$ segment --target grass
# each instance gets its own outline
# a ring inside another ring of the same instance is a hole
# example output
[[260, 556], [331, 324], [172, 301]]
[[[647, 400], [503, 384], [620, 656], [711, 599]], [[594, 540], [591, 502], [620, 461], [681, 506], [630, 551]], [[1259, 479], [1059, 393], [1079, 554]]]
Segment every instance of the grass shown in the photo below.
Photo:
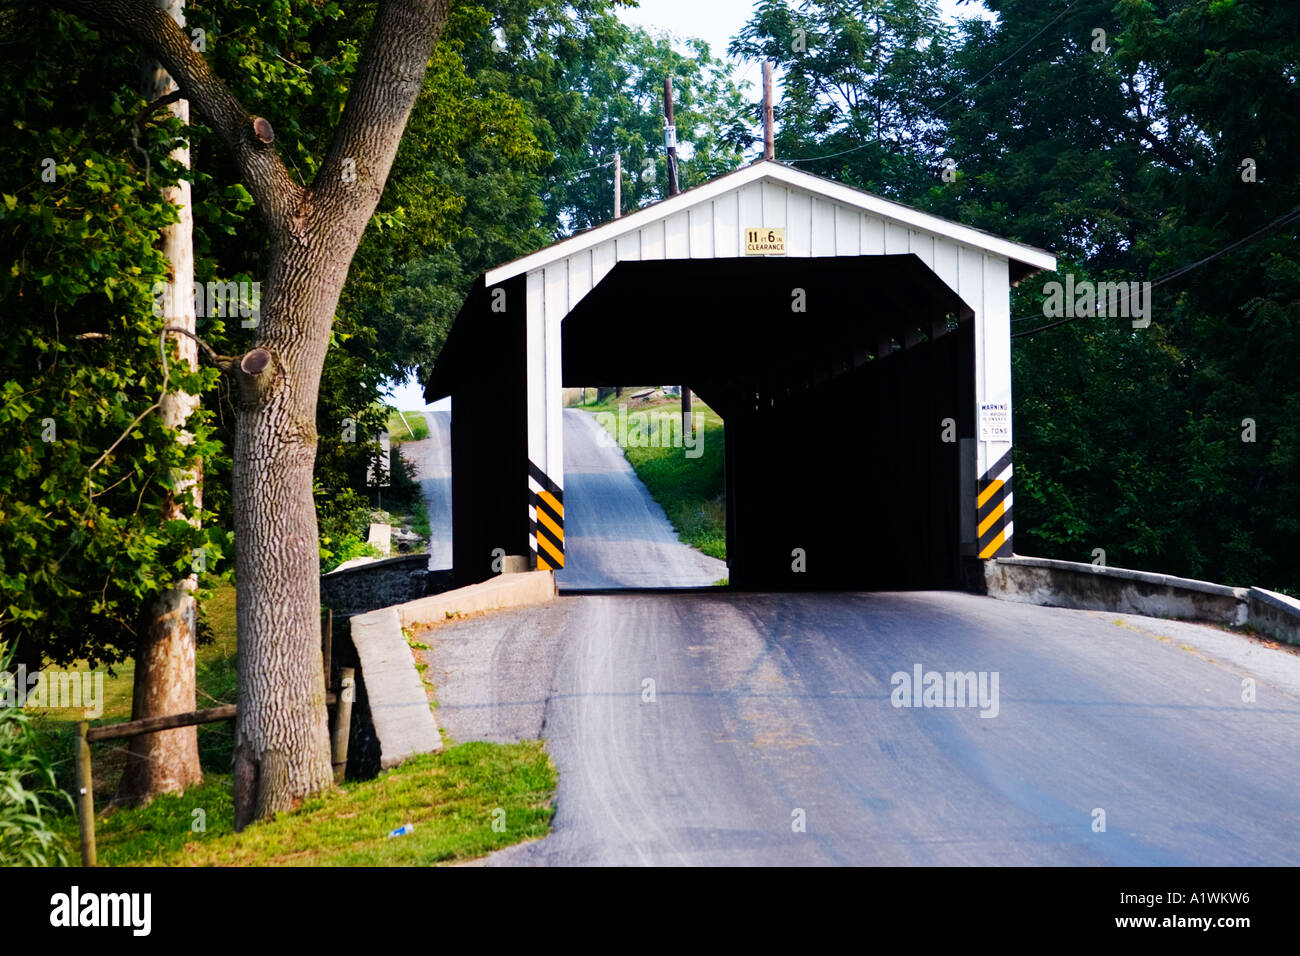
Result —
[[[223, 583], [201, 606], [196, 668], [197, 708], [202, 709], [236, 701], [236, 656], [235, 591], [233, 584]], [[82, 710], [49, 708], [38, 712], [33, 722], [43, 750], [54, 762], [57, 781], [64, 790], [73, 790], [75, 775], [73, 735], [76, 723], [84, 718]], [[125, 740], [91, 744], [96, 806], [104, 807], [113, 797], [126, 760]], [[105, 678], [103, 714], [89, 723], [94, 726], [130, 720], [133, 693], [134, 663], [129, 661], [114, 666]], [[201, 725], [197, 729], [201, 766], [228, 770], [233, 749], [233, 725], [229, 722]], [[74, 669], [86, 666], [80, 663], [69, 666]]]
[[[440, 753], [419, 757], [372, 780], [353, 781], [310, 800], [295, 811], [234, 833], [230, 769], [233, 744], [233, 721], [198, 727], [204, 783], [179, 795], [162, 795], [145, 807], [107, 810], [126, 760], [122, 740], [92, 744], [99, 865], [421, 865], [473, 858], [523, 840], [547, 835], [557, 775], [539, 740], [506, 745], [475, 743], [453, 746]], [[236, 700], [235, 589], [227, 583], [202, 604], [197, 666], [198, 708]], [[42, 747], [55, 761], [59, 784], [67, 791], [73, 789], [73, 729], [82, 711], [48, 709], [35, 716]], [[106, 678], [104, 712], [93, 724], [114, 723], [130, 719], [134, 666], [128, 661]], [[54, 824], [72, 859], [77, 860], [78, 826], [75, 813], [56, 817]], [[410, 835], [388, 840], [387, 833], [409, 822], [416, 826]], [[493, 829], [493, 810], [505, 810], [505, 831]]]
[[393, 408], [390, 412], [387, 428], [392, 444], [399, 444], [406, 441], [419, 440], [429, 437], [429, 426], [422, 412], [410, 411], [400, 412]]
[[[704, 415], [701, 454], [695, 458], [686, 457], [687, 449], [676, 447], [625, 447], [624, 454], [652, 496], [662, 507], [681, 541], [715, 558], [726, 559], [724, 452], [724, 425], [721, 417], [695, 396], [691, 412]], [[606, 412], [618, 415], [620, 403], [628, 405], [628, 414], [642, 411], [650, 413], [653, 442], [659, 433], [659, 418], [666, 413], [680, 412], [680, 398], [667, 397], [646, 401], [632, 401], [629, 396], [641, 388], [625, 388], [623, 397], [609, 396], [601, 403], [584, 406], [582, 410], [593, 413]], [[607, 429], [617, 437], [617, 423], [606, 422]]]
[[[540, 740], [504, 745], [475, 742], [450, 747], [442, 753], [420, 756], [371, 780], [352, 782], [308, 801], [298, 809], [235, 833], [229, 776], [215, 777], [182, 795], [160, 797], [146, 808], [115, 811], [97, 822], [97, 846], [100, 865], [286, 866], [377, 866], [430, 865], [474, 858], [524, 840], [546, 836], [552, 816], [556, 774]], [[388, 833], [407, 824], [414, 824], [411, 834], [389, 839]], [[72, 819], [68, 838], [76, 840], [76, 822]], [[196, 833], [200, 818], [205, 829]]]

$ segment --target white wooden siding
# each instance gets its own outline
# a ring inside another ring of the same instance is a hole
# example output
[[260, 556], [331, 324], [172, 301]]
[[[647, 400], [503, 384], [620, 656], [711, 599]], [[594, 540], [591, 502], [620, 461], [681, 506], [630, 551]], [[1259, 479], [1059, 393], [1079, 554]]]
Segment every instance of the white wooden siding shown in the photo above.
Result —
[[[527, 272], [529, 347], [528, 351], [530, 456], [557, 481], [563, 480], [559, 441], [546, 441], [560, 429], [560, 328], [564, 317], [620, 262], [742, 257], [746, 228], [785, 228], [787, 257], [825, 257], [914, 253], [975, 311], [976, 402], [1010, 402], [1009, 262], [1006, 256], [974, 241], [966, 242], [917, 226], [916, 222], [864, 210], [827, 195], [766, 177], [758, 181], [741, 181], [731, 191], [716, 191], [694, 204], [672, 208], [659, 218], [642, 218], [642, 224], [595, 243], [576, 243], [570, 255], [552, 258]], [[977, 466], [981, 474], [1008, 446], [980, 441]]]

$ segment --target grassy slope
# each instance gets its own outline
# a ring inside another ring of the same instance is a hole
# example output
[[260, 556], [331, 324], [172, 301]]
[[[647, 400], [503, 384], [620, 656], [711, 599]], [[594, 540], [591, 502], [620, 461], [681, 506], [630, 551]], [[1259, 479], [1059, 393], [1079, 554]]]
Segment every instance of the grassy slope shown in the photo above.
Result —
[[[652, 496], [662, 507], [683, 542], [719, 559], [726, 558], [724, 456], [724, 427], [721, 417], [695, 397], [692, 412], [705, 414], [701, 455], [695, 459], [686, 457], [686, 448], [662, 447], [628, 447], [624, 449], [626, 457]], [[601, 403], [585, 406], [582, 410], [592, 413], [607, 412], [618, 415], [620, 402], [628, 405], [628, 413], [648, 412], [654, 425], [663, 413], [680, 413], [680, 399], [667, 398], [648, 403], [632, 401], [628, 396], [638, 388], [625, 388], [623, 398], [611, 396]], [[617, 423], [609, 430], [617, 436]]]
[[395, 445], [406, 441], [421, 440], [428, 437], [429, 433], [428, 424], [422, 412], [404, 411], [400, 413], [396, 410], [391, 410], [388, 422], [388, 430], [391, 443]]
[[[549, 827], [557, 775], [539, 740], [507, 745], [475, 743], [450, 747], [441, 754], [423, 756], [369, 781], [349, 781], [341, 788], [315, 798], [296, 811], [234, 834], [230, 775], [234, 723], [225, 722], [198, 727], [205, 784], [180, 795], [161, 796], [147, 807], [104, 811], [114, 793], [126, 757], [120, 741], [92, 745], [98, 854], [100, 865], [414, 865], [471, 858], [523, 840], [544, 836]], [[236, 701], [235, 591], [226, 584], [202, 605], [203, 632], [212, 638], [197, 650], [198, 707]], [[82, 712], [47, 709], [37, 717], [43, 747], [58, 761], [59, 783], [69, 791], [73, 786], [72, 731]], [[105, 713], [91, 724], [114, 723], [129, 719], [134, 668], [128, 661], [105, 680]], [[73, 860], [77, 859], [77, 819], [72, 813], [58, 817], [57, 826]], [[389, 840], [385, 834], [407, 823], [415, 823], [414, 834]], [[492, 830], [492, 810], [506, 809], [505, 831]], [[195, 832], [196, 809], [204, 810], [206, 832]]]
[[[539, 740], [506, 745], [471, 743], [447, 748], [443, 753], [418, 757], [371, 780], [353, 782], [308, 801], [299, 809], [234, 834], [229, 776], [211, 777], [204, 785], [179, 796], [160, 797], [145, 809], [115, 812], [97, 822], [97, 840], [100, 865], [425, 865], [473, 858], [524, 840], [543, 837], [549, 830], [556, 774]], [[386, 834], [408, 823], [415, 825], [411, 834], [391, 839]], [[204, 810], [205, 832], [195, 832], [196, 808]], [[492, 829], [496, 818], [503, 819], [504, 830]]]

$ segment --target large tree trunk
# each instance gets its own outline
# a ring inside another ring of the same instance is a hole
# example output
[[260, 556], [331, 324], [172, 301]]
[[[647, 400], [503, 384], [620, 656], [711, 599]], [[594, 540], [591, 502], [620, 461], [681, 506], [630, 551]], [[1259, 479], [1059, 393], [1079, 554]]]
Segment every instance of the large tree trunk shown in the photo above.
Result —
[[[192, 575], [156, 596], [145, 609], [135, 659], [132, 720], [196, 710], [196, 576]], [[164, 792], [178, 792], [202, 781], [195, 726], [132, 737], [128, 747], [128, 760], [114, 803], [144, 803]], [[162, 250], [172, 267], [162, 325], [197, 332], [192, 288], [194, 271], [191, 184], [185, 181], [163, 190], [164, 198], [178, 207], [179, 221], [162, 230]], [[198, 470], [177, 476], [176, 493], [168, 492], [164, 508], [164, 520], [196, 520], [201, 500], [201, 479]], [[183, 426], [198, 404], [198, 397], [174, 390], [163, 397], [161, 412], [164, 423], [177, 432], [177, 442], [188, 443], [192, 439]], [[144, 96], [151, 103], [176, 91], [178, 86], [158, 61], [147, 60], [144, 67]], [[187, 336], [172, 335], [181, 360], [194, 370], [198, 361], [196, 342]], [[183, 0], [156, 0], [179, 26], [184, 26]], [[184, 99], [165, 108], [188, 125], [190, 108]], [[171, 158], [189, 167], [189, 147], [182, 143], [170, 153]], [[188, 516], [176, 496], [193, 490], [193, 512]]]
[[349, 104], [321, 172], [311, 189], [299, 193], [272, 239], [265, 307], [257, 346], [244, 355], [236, 371], [240, 393], [233, 477], [240, 650], [238, 714], [234, 768], [235, 827], [295, 806], [305, 796], [333, 785], [320, 640], [319, 547], [312, 483], [316, 446], [316, 400], [335, 310], [353, 256], [380, 195], [413, 103], [421, 86], [433, 40], [446, 17], [446, 1], [382, 3], [350, 94]]
[[59, 5], [128, 33], [159, 59], [230, 152], [271, 236], [257, 342], [237, 361], [219, 362], [237, 377], [239, 397], [233, 467], [239, 654], [234, 790], [236, 828], [291, 807], [305, 797], [332, 784], [319, 631], [319, 549], [311, 482], [316, 444], [315, 405], [334, 312], [351, 260], [378, 202], [411, 111], [422, 86], [432, 47], [447, 17], [451, 0], [380, 0], [334, 139], [312, 185], [303, 187], [276, 153], [272, 123], [246, 111], [170, 17], [146, 0], [57, 0]]
[[[293, 248], [273, 254], [265, 326], [272, 331], [243, 359], [236, 374], [240, 383], [233, 472], [233, 494], [240, 645], [237, 735], [234, 763], [236, 828], [294, 806], [302, 797], [332, 785], [320, 632], [318, 532], [312, 486], [316, 445], [316, 399], [328, 338], [294, 331], [330, 327], [342, 280], [321, 258]], [[310, 243], [324, 246], [330, 238], [314, 231]]]

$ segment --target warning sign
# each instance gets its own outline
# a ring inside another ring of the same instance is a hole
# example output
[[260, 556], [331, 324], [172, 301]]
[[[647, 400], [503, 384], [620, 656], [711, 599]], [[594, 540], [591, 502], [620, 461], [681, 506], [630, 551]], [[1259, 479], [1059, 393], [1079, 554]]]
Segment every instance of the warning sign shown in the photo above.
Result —
[[784, 227], [748, 228], [744, 229], [745, 249], [745, 255], [786, 255], [786, 232]]
[[1011, 440], [1009, 403], [981, 403], [979, 407], [979, 441], [998, 441], [1007, 442]]

